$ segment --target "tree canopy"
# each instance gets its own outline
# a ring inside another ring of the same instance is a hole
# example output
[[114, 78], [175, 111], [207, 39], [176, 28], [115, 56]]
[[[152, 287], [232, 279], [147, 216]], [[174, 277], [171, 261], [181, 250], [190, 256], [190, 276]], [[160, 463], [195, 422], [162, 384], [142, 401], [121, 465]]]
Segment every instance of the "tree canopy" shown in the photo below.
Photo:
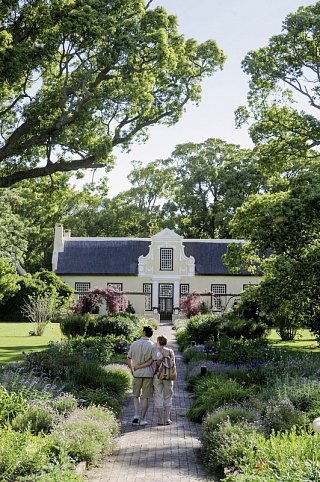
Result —
[[132, 141], [145, 139], [148, 126], [157, 123], [173, 124], [178, 121], [187, 102], [200, 100], [202, 79], [222, 67], [225, 59], [224, 54], [212, 39], [200, 44], [193, 40], [186, 40], [178, 31], [176, 17], [167, 14], [163, 7], [149, 8], [152, 1], [136, 0], [14, 0], [0, 2], [1, 31], [0, 36], [0, 187], [8, 187], [22, 180], [81, 169], [113, 166], [112, 151], [115, 146], [128, 147]]

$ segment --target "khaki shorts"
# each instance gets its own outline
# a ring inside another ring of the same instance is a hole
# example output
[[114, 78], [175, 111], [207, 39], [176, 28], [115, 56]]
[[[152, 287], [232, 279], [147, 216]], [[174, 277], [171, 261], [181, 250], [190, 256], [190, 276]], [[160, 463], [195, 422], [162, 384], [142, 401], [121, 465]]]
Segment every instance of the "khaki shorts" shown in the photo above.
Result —
[[139, 398], [141, 395], [146, 398], [151, 398], [153, 395], [153, 378], [134, 377], [133, 382], [132, 389], [134, 397], [135, 397]]

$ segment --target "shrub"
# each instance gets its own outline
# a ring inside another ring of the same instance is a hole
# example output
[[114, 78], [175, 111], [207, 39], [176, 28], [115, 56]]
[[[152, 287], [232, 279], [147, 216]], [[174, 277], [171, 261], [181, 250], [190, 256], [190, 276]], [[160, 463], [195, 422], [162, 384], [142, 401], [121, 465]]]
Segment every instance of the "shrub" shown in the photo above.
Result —
[[285, 383], [282, 386], [277, 388], [277, 396], [280, 400], [285, 398], [289, 399], [295, 408], [300, 411], [306, 412], [307, 415], [310, 421], [319, 415], [320, 407], [320, 382], [318, 381], [304, 379], [298, 378], [300, 379], [286, 379]]
[[184, 351], [182, 356], [183, 360], [185, 363], [189, 363], [191, 361], [196, 361], [203, 360], [207, 358], [206, 354], [203, 352], [199, 352], [196, 347], [190, 346]]
[[268, 432], [271, 433], [273, 429], [276, 432], [282, 431], [289, 430], [294, 426], [299, 427], [306, 427], [307, 423], [307, 419], [305, 414], [299, 410], [295, 409], [295, 408], [291, 401], [287, 399], [283, 399], [269, 404], [265, 407], [263, 414], [263, 418], [264, 424]]
[[214, 430], [218, 430], [219, 426], [222, 422], [229, 421], [232, 423], [235, 423], [243, 421], [251, 423], [251, 424], [255, 422], [260, 421], [260, 413], [253, 409], [246, 407], [242, 405], [226, 405], [216, 409], [205, 417], [203, 427], [203, 433], [205, 438], [206, 432], [210, 432]]
[[59, 453], [60, 447], [66, 447], [69, 456], [75, 461], [85, 461], [89, 464], [95, 464], [100, 461], [102, 457], [110, 453], [114, 443], [114, 437], [118, 431], [118, 424], [113, 414], [108, 409], [100, 407], [89, 407], [86, 409], [78, 409], [67, 419], [58, 425], [56, 430], [48, 436], [48, 448], [51, 453], [55, 455]]
[[0, 437], [1, 441], [0, 448], [0, 481], [18, 481], [20, 476], [23, 480], [32, 474], [35, 481], [35, 475], [41, 473], [43, 468], [50, 464], [50, 460], [46, 448], [46, 442], [44, 437], [39, 437], [32, 435], [29, 431], [19, 432], [14, 432], [10, 427], [5, 428], [0, 428]]
[[181, 297], [180, 302], [180, 306], [179, 306], [182, 313], [184, 314], [189, 318], [196, 315], [200, 313], [201, 311], [202, 300], [200, 295], [198, 292], [194, 291], [194, 292], [188, 294]]
[[246, 363], [250, 363], [256, 360], [263, 361], [261, 360], [266, 360], [268, 344], [266, 340], [236, 340], [225, 336], [220, 338], [216, 344], [216, 357], [219, 362], [233, 364]]
[[252, 340], [265, 337], [269, 329], [266, 323], [260, 320], [241, 318], [231, 313], [227, 313], [229, 314], [223, 316], [221, 320], [220, 333], [228, 337], [238, 339], [243, 338]]
[[139, 318], [133, 314], [127, 313], [114, 313], [116, 314], [102, 315], [97, 318], [96, 335], [104, 336], [108, 335], [123, 336], [130, 344], [134, 338], [138, 335], [138, 331], [141, 325]]
[[190, 339], [198, 344], [203, 344], [211, 339], [216, 340], [219, 338], [221, 321], [222, 318], [215, 315], [211, 313], [212, 314], [208, 314], [193, 316], [188, 320], [187, 325], [187, 332]]
[[24, 412], [27, 407], [27, 403], [25, 399], [21, 393], [9, 393], [4, 387], [0, 387], [0, 425], [2, 425], [10, 423], [12, 419], [16, 417], [20, 413]]
[[[320, 437], [316, 434], [306, 431], [297, 430], [294, 428], [289, 431], [281, 433], [272, 433], [269, 438], [263, 437], [259, 432], [246, 444], [244, 453], [239, 465], [241, 473], [230, 474], [224, 480], [230, 482], [245, 482], [249, 481], [254, 482], [267, 482], [277, 480], [283, 482], [296, 482], [315, 481], [319, 480], [320, 460]], [[245, 438], [242, 443], [245, 444]]]
[[74, 396], [69, 394], [65, 394], [54, 400], [53, 400], [52, 404], [52, 408], [60, 414], [66, 416], [74, 411], [77, 407], [77, 401], [74, 397]]
[[195, 398], [187, 413], [188, 418], [192, 421], [197, 422], [201, 422], [204, 416], [209, 412], [225, 404], [232, 403], [239, 403], [250, 395], [251, 391], [245, 388], [232, 379], [224, 380], [221, 376], [209, 374], [207, 377], [199, 377], [194, 386], [194, 392]]
[[102, 406], [108, 408], [113, 411], [117, 415], [119, 415], [121, 410], [122, 406], [123, 397], [117, 396], [113, 393], [109, 393], [105, 388], [96, 388], [94, 389], [86, 387], [81, 388], [76, 390], [77, 398], [84, 400], [86, 404], [91, 405], [89, 404]]
[[60, 318], [60, 325], [61, 331], [65, 336], [69, 338], [73, 338], [79, 336], [88, 336], [88, 333], [91, 333], [95, 331], [94, 329], [96, 322], [96, 317], [89, 314], [74, 314], [64, 317]]
[[216, 430], [207, 430], [205, 434], [205, 458], [207, 467], [212, 471], [223, 470], [226, 472], [230, 471], [234, 471], [240, 468], [243, 459], [246, 453], [248, 445], [253, 445], [256, 437], [257, 431], [255, 427], [243, 421], [231, 424], [230, 419], [222, 422], [218, 425]]
[[176, 331], [176, 339], [179, 346], [180, 351], [184, 352], [183, 351], [188, 348], [191, 343], [191, 340], [186, 328], [181, 328]]
[[51, 413], [47, 409], [40, 407], [28, 407], [24, 412], [19, 414], [13, 419], [11, 424], [13, 429], [20, 432], [22, 431], [29, 430], [33, 434], [37, 435], [41, 432], [47, 434], [52, 429], [53, 423], [53, 417]]

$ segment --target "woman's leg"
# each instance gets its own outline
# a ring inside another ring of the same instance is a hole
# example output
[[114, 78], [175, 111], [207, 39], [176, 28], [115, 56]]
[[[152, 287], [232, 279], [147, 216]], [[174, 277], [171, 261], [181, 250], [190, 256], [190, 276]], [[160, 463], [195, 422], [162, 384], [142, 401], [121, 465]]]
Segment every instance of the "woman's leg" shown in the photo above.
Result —
[[157, 409], [158, 417], [158, 424], [162, 425], [165, 423], [164, 416], [164, 411], [163, 407], [164, 403], [163, 382], [161, 381], [155, 376], [153, 381], [154, 387], [154, 398], [155, 408]]
[[172, 422], [170, 418], [171, 412], [172, 401], [173, 393], [173, 381], [163, 381], [164, 386], [163, 390], [164, 408], [164, 423], [168, 425], [170, 425]]

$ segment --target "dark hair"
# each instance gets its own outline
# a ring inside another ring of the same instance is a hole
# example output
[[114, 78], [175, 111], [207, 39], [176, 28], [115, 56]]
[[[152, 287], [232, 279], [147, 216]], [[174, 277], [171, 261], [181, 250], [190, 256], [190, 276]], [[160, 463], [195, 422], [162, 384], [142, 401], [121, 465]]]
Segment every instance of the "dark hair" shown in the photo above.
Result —
[[153, 330], [152, 327], [148, 326], [144, 326], [143, 329], [143, 331], [148, 338], [151, 338], [153, 334]]
[[157, 337], [157, 340], [160, 346], [164, 346], [167, 345], [167, 337], [163, 336], [165, 335], [161, 335]]

